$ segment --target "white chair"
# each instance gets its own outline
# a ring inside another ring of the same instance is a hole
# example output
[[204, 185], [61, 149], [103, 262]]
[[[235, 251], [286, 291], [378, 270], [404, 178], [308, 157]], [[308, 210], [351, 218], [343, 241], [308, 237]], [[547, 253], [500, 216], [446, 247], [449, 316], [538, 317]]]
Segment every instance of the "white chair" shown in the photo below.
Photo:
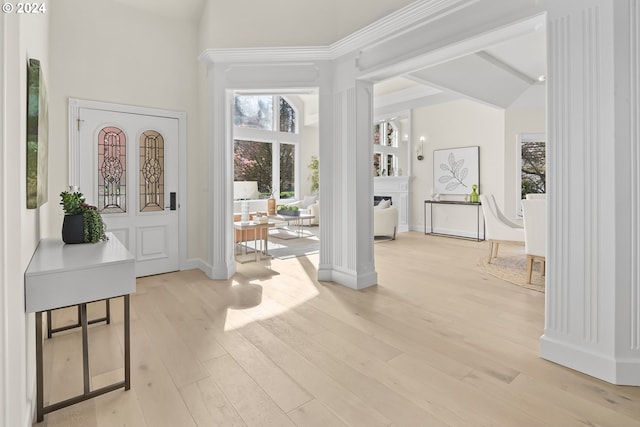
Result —
[[546, 193], [529, 193], [527, 194], [526, 195], [526, 200], [546, 200]]
[[374, 236], [390, 236], [395, 241], [397, 231], [399, 214], [398, 213], [398, 209], [394, 206], [390, 206], [387, 208], [381, 209], [374, 206]]
[[531, 283], [533, 264], [535, 260], [541, 262], [541, 272], [543, 276], [545, 275], [546, 259], [546, 200], [542, 199], [522, 200], [525, 236], [525, 252], [527, 256], [527, 283]]
[[509, 244], [524, 245], [524, 230], [523, 226], [509, 220], [498, 208], [493, 195], [480, 195], [480, 200], [482, 207], [485, 221], [486, 239], [490, 242], [488, 264], [493, 258], [497, 257], [498, 249], [500, 244]]

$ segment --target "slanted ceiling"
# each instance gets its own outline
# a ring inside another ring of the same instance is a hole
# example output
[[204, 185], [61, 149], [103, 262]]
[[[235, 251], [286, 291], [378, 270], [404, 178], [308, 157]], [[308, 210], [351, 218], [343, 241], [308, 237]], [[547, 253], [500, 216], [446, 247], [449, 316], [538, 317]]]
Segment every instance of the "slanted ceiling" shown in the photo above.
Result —
[[469, 98], [498, 107], [507, 108], [529, 88], [536, 81], [496, 60], [485, 52], [481, 52], [470, 55], [436, 66], [410, 73], [407, 77], [421, 83], [441, 89], [451, 91]]
[[[539, 78], [546, 75], [546, 36], [543, 25], [532, 31], [509, 38], [496, 45], [483, 47], [482, 49], [446, 62], [432, 65], [375, 85], [376, 107], [405, 103], [412, 103], [432, 104], [435, 99], [449, 100], [453, 98], [466, 98], [500, 108], [507, 108], [514, 105], [523, 95], [530, 93], [533, 87], [540, 87], [544, 84]], [[544, 107], [544, 101], [542, 97], [537, 106]]]

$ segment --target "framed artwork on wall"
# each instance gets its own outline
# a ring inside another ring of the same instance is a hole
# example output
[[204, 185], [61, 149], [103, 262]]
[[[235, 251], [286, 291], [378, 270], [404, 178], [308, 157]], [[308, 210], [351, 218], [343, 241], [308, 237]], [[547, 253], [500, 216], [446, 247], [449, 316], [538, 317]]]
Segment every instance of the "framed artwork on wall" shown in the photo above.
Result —
[[27, 117], [26, 164], [26, 209], [35, 209], [47, 202], [48, 184], [48, 120], [47, 95], [39, 59], [29, 59], [27, 66]]
[[479, 146], [434, 150], [433, 153], [433, 174], [434, 192], [440, 194], [463, 195], [472, 193], [472, 185], [478, 185], [477, 193], [480, 193], [479, 172]]

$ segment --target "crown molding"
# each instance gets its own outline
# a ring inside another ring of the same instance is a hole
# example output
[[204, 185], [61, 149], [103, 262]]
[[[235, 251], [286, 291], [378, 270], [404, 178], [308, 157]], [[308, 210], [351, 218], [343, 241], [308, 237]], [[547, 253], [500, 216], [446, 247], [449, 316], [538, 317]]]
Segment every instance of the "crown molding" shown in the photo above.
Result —
[[347, 54], [375, 44], [381, 41], [396, 36], [441, 17], [461, 8], [475, 3], [480, 0], [418, 0], [376, 21], [330, 45], [330, 49], [334, 59]]
[[284, 62], [317, 61], [332, 60], [330, 48], [319, 46], [315, 47], [311, 47], [292, 47], [260, 48], [219, 48], [207, 49], [197, 58], [202, 61], [210, 63], [219, 62], [231, 62], [235, 63], [250, 62]]
[[374, 22], [336, 42], [326, 46], [317, 46], [246, 48], [214, 48], [206, 49], [199, 55], [198, 59], [206, 63], [225, 62], [258, 62], [317, 61], [334, 60], [345, 55], [376, 44], [382, 40], [397, 36], [418, 26], [423, 25], [476, 2], [480, 0], [418, 0]]

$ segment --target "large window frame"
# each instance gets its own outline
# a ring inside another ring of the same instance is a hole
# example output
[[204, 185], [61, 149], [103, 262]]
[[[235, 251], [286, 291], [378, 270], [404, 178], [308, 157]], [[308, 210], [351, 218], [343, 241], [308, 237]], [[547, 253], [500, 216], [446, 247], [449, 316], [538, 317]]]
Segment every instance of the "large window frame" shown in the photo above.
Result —
[[[288, 144], [294, 145], [295, 149], [294, 168], [294, 196], [290, 199], [281, 199], [284, 200], [299, 199], [300, 191], [300, 152], [301, 142], [300, 127], [301, 113], [299, 108], [292, 100], [285, 96], [279, 95], [273, 95], [273, 121], [274, 125], [278, 130], [267, 130], [247, 127], [235, 126], [233, 114], [231, 120], [233, 127], [233, 141], [252, 141], [272, 144], [272, 194], [277, 200], [281, 200], [280, 175], [280, 165], [281, 145]], [[284, 132], [280, 131], [280, 98], [284, 99], [293, 108], [296, 118], [294, 132]], [[244, 95], [241, 93], [235, 93], [234, 96], [239, 95]]]

